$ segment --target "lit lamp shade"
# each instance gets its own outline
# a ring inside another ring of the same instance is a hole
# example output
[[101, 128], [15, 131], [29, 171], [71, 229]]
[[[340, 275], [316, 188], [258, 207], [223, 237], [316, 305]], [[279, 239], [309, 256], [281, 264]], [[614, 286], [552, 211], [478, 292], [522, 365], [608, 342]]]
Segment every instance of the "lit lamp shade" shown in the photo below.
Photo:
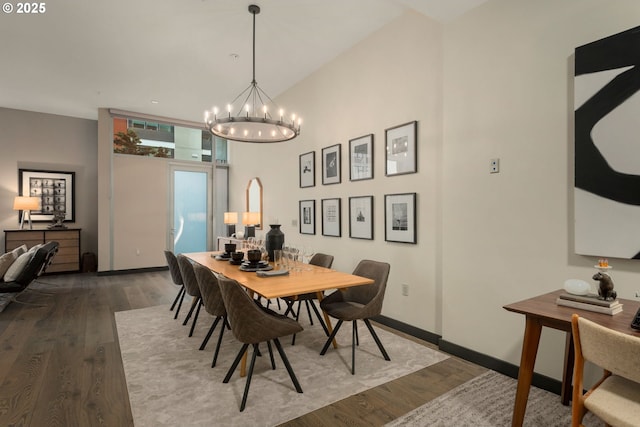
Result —
[[235, 228], [238, 221], [238, 216], [237, 212], [225, 212], [224, 215], [224, 222], [227, 226], [227, 233], [228, 237], [232, 237], [235, 233], [236, 232]]
[[244, 212], [242, 216], [242, 222], [245, 226], [245, 230], [244, 237], [246, 238], [251, 237], [255, 237], [255, 226], [260, 223], [260, 216], [259, 212]]
[[18, 211], [22, 211], [22, 215], [20, 215], [20, 229], [23, 229], [24, 225], [24, 220], [27, 216], [30, 230], [32, 228], [30, 211], [35, 210], [41, 210], [41, 199], [38, 197], [16, 196], [14, 199], [13, 209]]

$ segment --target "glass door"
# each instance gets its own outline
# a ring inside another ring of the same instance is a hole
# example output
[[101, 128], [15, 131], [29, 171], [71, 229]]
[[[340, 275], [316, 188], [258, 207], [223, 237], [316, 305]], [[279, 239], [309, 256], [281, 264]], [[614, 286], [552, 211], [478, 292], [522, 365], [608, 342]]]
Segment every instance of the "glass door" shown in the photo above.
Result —
[[210, 229], [212, 221], [211, 208], [211, 174], [209, 169], [182, 167], [175, 165], [171, 167], [171, 197], [172, 201], [171, 220], [171, 243], [174, 253], [202, 252], [208, 250], [211, 246], [211, 234]]

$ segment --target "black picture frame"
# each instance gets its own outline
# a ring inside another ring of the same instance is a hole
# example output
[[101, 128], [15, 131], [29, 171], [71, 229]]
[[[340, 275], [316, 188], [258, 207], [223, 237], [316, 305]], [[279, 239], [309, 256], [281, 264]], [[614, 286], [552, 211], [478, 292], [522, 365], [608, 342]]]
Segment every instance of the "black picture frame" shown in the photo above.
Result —
[[322, 149], [322, 184], [324, 185], [337, 184], [341, 182], [341, 144], [336, 144]]
[[38, 211], [30, 211], [31, 222], [52, 222], [54, 218], [54, 212], [62, 210], [65, 214], [64, 222], [75, 222], [75, 172], [29, 169], [18, 169], [18, 192], [19, 196], [41, 197], [41, 209]]
[[329, 198], [321, 200], [322, 222], [322, 235], [324, 236], [341, 237], [341, 198]]
[[374, 226], [373, 228], [374, 220], [374, 202], [372, 194], [367, 196], [355, 196], [349, 197], [349, 238], [359, 239], [373, 240]]
[[300, 200], [299, 203], [299, 230], [300, 234], [308, 234], [315, 235], [315, 200]]
[[417, 242], [416, 234], [417, 228], [416, 193], [401, 193], [397, 194], [385, 194], [385, 241], [416, 244]]
[[414, 121], [392, 127], [385, 130], [385, 176], [391, 176], [408, 174], [417, 172], [417, 121]]
[[349, 161], [350, 181], [355, 181], [373, 179], [374, 175], [374, 171], [373, 167], [374, 163], [374, 153], [373, 146], [374, 138], [373, 134], [369, 134], [349, 140]]
[[315, 187], [315, 150], [310, 152], [304, 153], [299, 156], [299, 187], [302, 188]]

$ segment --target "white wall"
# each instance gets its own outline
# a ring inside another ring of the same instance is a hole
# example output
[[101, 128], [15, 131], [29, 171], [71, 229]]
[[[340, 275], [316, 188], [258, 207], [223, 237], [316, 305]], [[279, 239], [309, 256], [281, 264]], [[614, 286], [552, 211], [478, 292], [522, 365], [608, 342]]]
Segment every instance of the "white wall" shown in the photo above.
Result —
[[[75, 223], [66, 223], [67, 227], [82, 228], [81, 239], [81, 252], [97, 252], [97, 195], [95, 190], [97, 183], [97, 170], [96, 166], [97, 150], [97, 121], [55, 115], [0, 108], [0, 230], [17, 229], [19, 225], [17, 213], [12, 210], [14, 197], [18, 194], [18, 169], [30, 169], [75, 172]], [[0, 252], [4, 251], [4, 232], [0, 237]], [[34, 228], [45, 228], [49, 223], [34, 223]]]
[[[439, 243], [439, 209], [442, 88], [441, 84], [442, 40], [441, 25], [417, 13], [409, 13], [384, 28], [303, 81], [277, 100], [284, 109], [294, 108], [303, 118], [301, 136], [287, 143], [264, 145], [231, 143], [230, 210], [244, 211], [244, 190], [249, 179], [258, 175], [264, 187], [264, 220], [267, 225], [275, 217], [280, 221], [287, 243], [312, 245], [316, 251], [335, 255], [334, 268], [351, 272], [358, 261], [365, 258], [390, 262], [392, 267], [382, 314], [431, 331], [439, 331], [439, 300], [437, 255]], [[413, 120], [418, 120], [418, 174], [385, 177], [385, 129]], [[416, 245], [384, 242], [384, 194], [416, 192], [419, 223]], [[374, 195], [374, 241], [349, 239], [348, 218], [348, 196]], [[374, 133], [374, 180], [349, 182], [348, 141], [369, 133]], [[321, 236], [320, 207], [322, 198], [342, 198], [342, 238]], [[335, 144], [342, 144], [342, 183], [333, 185], [321, 185], [321, 149]], [[301, 235], [291, 221], [298, 221], [298, 201], [316, 199], [316, 236]], [[298, 170], [299, 154], [316, 150], [316, 187], [299, 189]], [[401, 284], [409, 284], [409, 297], [402, 296]]]
[[[573, 52], [576, 47], [638, 25], [640, 2], [632, 0], [493, 0], [445, 27], [443, 186], [443, 337], [449, 341], [518, 365], [525, 318], [501, 309], [503, 305], [560, 288], [568, 277], [591, 281], [595, 258], [573, 255]], [[563, 334], [544, 329], [536, 371], [560, 378], [564, 345]], [[611, 260], [616, 287], [621, 297], [634, 298], [640, 265], [637, 261]], [[500, 157], [501, 173], [489, 175], [489, 159]]]

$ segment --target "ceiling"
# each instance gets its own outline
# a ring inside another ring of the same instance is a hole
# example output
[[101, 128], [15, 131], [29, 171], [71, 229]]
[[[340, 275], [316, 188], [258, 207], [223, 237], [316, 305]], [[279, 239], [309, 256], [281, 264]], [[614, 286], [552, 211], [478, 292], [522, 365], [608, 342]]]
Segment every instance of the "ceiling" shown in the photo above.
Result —
[[4, 107], [94, 119], [100, 106], [200, 122], [204, 111], [216, 105], [224, 106], [250, 84], [252, 75], [252, 16], [248, 11], [248, 4], [256, 3], [263, 9], [256, 17], [256, 81], [273, 98], [406, 11], [412, 9], [441, 22], [448, 22], [487, 0], [115, 0], [58, 0], [44, 3], [47, 11], [39, 14], [0, 13], [0, 107]]

